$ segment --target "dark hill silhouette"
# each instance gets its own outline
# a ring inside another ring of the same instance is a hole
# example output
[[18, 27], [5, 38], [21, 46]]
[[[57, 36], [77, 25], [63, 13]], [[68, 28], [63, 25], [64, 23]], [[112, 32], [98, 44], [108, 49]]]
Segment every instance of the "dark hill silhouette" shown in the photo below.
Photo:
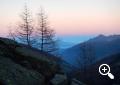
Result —
[[[71, 78], [71, 80], [68, 79], [67, 74], [66, 74], [64, 69], [65, 69], [69, 67], [69, 63], [68, 65], [63, 61], [59, 58], [50, 54], [47, 53], [39, 50], [35, 48], [27, 46], [28, 45], [21, 44], [16, 42], [16, 41], [5, 38], [0, 38], [0, 85], [69, 85], [74, 82]], [[79, 80], [79, 85], [83, 85]], [[63, 62], [64, 62], [64, 64], [60, 64]], [[69, 70], [68, 68], [67, 70]], [[72, 85], [74, 85], [73, 83]]]
[[[79, 70], [78, 72], [77, 70], [75, 75], [78, 80], [82, 80], [83, 81], [89, 85], [120, 85], [120, 79], [119, 81], [120, 77], [120, 53], [112, 55], [106, 57], [106, 58], [103, 59], [88, 67], [87, 72], [86, 70], [86, 74], [88, 74], [86, 77], [85, 74]], [[100, 74], [98, 68], [99, 70], [99, 66], [102, 64], [108, 64], [111, 68], [111, 72], [115, 77], [114, 81], [113, 79], [112, 81], [108, 76], [104, 76]]]

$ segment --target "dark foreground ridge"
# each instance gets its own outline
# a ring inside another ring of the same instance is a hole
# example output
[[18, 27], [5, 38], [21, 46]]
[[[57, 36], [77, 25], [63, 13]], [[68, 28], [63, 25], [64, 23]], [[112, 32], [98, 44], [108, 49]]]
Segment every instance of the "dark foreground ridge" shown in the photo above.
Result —
[[[47, 53], [41, 51], [37, 49], [26, 46], [27, 45], [20, 44], [12, 40], [5, 38], [0, 38], [0, 85], [70, 85], [69, 81], [67, 77], [60, 67], [58, 63], [59, 62], [59, 58], [56, 57]], [[75, 83], [74, 80], [73, 80], [71, 85], [76, 85]], [[79, 85], [85, 85], [78, 81], [79, 84], [76, 84]]]
[[[120, 85], [120, 53], [116, 53], [118, 54], [114, 54], [103, 59], [88, 67], [87, 71], [85, 72], [80, 71], [82, 72], [79, 71], [75, 73], [77, 74], [74, 76], [76, 76], [78, 80], [80, 80], [84, 82], [88, 85]], [[114, 81], [113, 79], [112, 81], [108, 76], [104, 76], [100, 74], [98, 68], [99, 70], [99, 66], [102, 64], [108, 64], [110, 66], [111, 70], [110, 71], [115, 77]]]

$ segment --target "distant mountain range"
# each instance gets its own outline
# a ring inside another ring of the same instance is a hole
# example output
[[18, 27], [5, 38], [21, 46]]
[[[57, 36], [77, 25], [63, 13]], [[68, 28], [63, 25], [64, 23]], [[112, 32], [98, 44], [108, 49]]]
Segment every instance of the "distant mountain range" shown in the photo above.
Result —
[[74, 46], [61, 51], [60, 54], [63, 59], [67, 62], [75, 66], [79, 65], [78, 64], [77, 62], [78, 58], [82, 56], [81, 48], [85, 43], [88, 47], [90, 44], [91, 49], [93, 49], [95, 58], [97, 59], [95, 60], [99, 60], [103, 59], [105, 56], [108, 56], [113, 54], [120, 53], [120, 35], [112, 35], [108, 36], [100, 35], [94, 38], [90, 39], [89, 40], [82, 43], [78, 44]]
[[60, 49], [66, 49], [71, 47], [74, 46], [74, 43], [72, 42], [61, 41], [60, 40], [58, 44], [60, 45]]

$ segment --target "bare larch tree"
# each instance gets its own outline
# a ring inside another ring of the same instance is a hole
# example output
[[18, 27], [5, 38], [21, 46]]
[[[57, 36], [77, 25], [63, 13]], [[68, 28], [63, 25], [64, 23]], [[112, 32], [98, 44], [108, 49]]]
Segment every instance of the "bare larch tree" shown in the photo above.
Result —
[[7, 32], [9, 32], [7, 37], [11, 39], [12, 40], [16, 41], [16, 35], [14, 31], [14, 30], [11, 29]]
[[38, 14], [38, 24], [37, 29], [38, 35], [40, 40], [39, 41], [40, 48], [42, 51], [51, 52], [58, 50], [57, 49], [57, 47], [55, 37], [55, 33], [53, 29], [50, 29], [50, 26], [48, 24], [48, 19], [43, 9], [41, 8], [39, 13]]
[[27, 5], [25, 5], [24, 10], [21, 16], [22, 21], [19, 25], [18, 29], [17, 30], [17, 36], [20, 42], [24, 43], [25, 44], [26, 44], [31, 47], [34, 40], [32, 39], [33, 35], [33, 30], [34, 32], [33, 25], [33, 20], [29, 10], [27, 7]]

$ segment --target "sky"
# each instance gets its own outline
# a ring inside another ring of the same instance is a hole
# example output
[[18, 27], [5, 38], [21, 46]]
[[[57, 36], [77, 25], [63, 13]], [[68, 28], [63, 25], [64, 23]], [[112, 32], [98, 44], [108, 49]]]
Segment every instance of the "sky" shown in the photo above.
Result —
[[[119, 34], [120, 32], [120, 0], [0, 0], [0, 36], [4, 36], [7, 35], [9, 29], [18, 23], [19, 23], [20, 17], [19, 17], [23, 10], [24, 10], [24, 6], [26, 2], [28, 6], [28, 7], [33, 15], [33, 18], [36, 19], [36, 15], [41, 7], [42, 7], [45, 9], [46, 13], [48, 16], [49, 23], [52, 29], [53, 28], [55, 30], [57, 35], [60, 36], [88, 36], [102, 34], [108, 35], [111, 34]], [[79, 40], [78, 38], [77, 40]]]

